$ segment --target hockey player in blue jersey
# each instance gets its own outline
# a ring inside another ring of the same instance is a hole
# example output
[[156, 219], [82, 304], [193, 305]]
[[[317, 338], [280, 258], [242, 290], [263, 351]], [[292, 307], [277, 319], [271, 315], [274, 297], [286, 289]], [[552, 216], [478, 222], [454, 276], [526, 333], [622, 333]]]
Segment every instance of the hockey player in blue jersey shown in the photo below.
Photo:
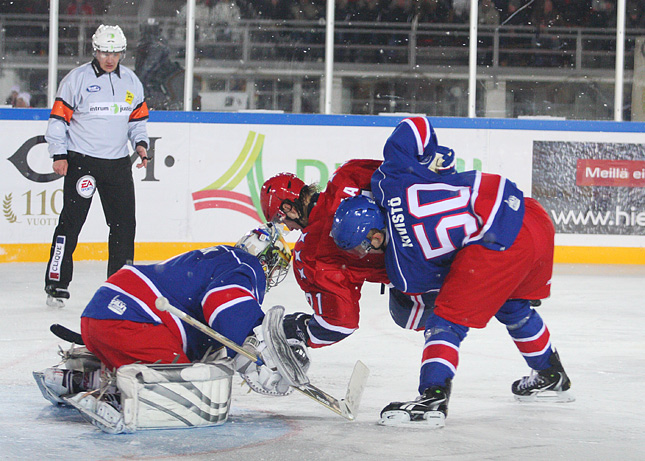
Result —
[[203, 333], [186, 325], [167, 312], [159, 311], [155, 305], [156, 298], [163, 296], [168, 299], [171, 305], [199, 320], [238, 344], [242, 344], [253, 328], [260, 324], [264, 315], [261, 308], [266, 289], [278, 284], [286, 275], [290, 260], [290, 250], [279, 240], [272, 243], [272, 232], [265, 228], [258, 228], [249, 233], [234, 247], [223, 245], [184, 253], [159, 264], [126, 266], [110, 277], [97, 291], [81, 315], [81, 331], [85, 344], [109, 369], [137, 361], [145, 363], [188, 363], [201, 359], [209, 347], [218, 345]]
[[483, 328], [494, 315], [505, 326], [533, 373], [512, 384], [512, 391], [518, 399], [531, 399], [551, 396], [568, 402], [570, 382], [551, 343], [549, 331], [531, 303], [549, 296], [553, 263], [554, 227], [549, 217], [537, 201], [525, 197], [515, 184], [501, 176], [473, 171], [456, 173], [454, 151], [438, 145], [436, 135], [428, 119], [422, 116], [402, 120], [384, 146], [384, 163], [372, 176], [372, 189], [376, 202], [366, 197], [353, 197], [342, 202], [336, 213], [332, 236], [339, 248], [363, 254], [385, 252], [387, 274], [394, 286], [406, 294], [423, 293], [439, 289], [433, 313], [427, 318], [418, 397], [415, 401], [391, 403], [382, 410], [380, 423], [385, 425], [426, 424], [442, 427], [446, 416], [452, 381], [458, 364], [460, 345], [470, 328]]
[[[170, 313], [156, 308], [156, 298], [164, 297], [175, 307], [205, 324], [235, 343], [254, 348], [251, 352], [260, 353], [263, 346], [256, 341], [244, 341], [254, 335], [254, 329], [262, 323], [264, 316], [261, 306], [266, 292], [284, 279], [290, 267], [291, 253], [276, 227], [267, 224], [248, 233], [233, 247], [225, 245], [187, 252], [161, 263], [148, 265], [127, 265], [108, 278], [96, 292], [82, 314], [81, 331], [83, 341], [88, 350], [96, 356], [107, 370], [113, 370], [132, 363], [153, 364], [189, 364], [203, 360], [208, 355], [223, 347], [218, 342]], [[289, 385], [278, 372], [265, 365], [258, 365], [238, 354], [235, 363], [236, 369], [254, 390], [268, 395], [283, 395], [289, 392]], [[98, 374], [53, 368], [43, 371], [42, 382], [56, 394], [72, 394], [98, 385]], [[300, 353], [305, 371], [308, 365], [306, 346], [302, 344]], [[45, 397], [51, 400], [51, 392], [44, 390]], [[235, 356], [235, 352], [228, 350], [228, 356]]]

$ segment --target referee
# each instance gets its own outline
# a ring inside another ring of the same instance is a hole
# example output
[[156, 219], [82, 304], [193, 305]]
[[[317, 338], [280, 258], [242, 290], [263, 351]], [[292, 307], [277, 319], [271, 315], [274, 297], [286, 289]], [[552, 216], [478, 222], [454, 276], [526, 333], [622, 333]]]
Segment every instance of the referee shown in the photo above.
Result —
[[126, 38], [119, 26], [100, 25], [92, 38], [94, 60], [70, 71], [62, 81], [51, 112], [45, 137], [55, 173], [64, 176], [63, 208], [54, 234], [45, 279], [45, 290], [47, 294], [47, 304], [52, 307], [64, 307], [64, 299], [71, 297], [68, 289], [73, 273], [73, 254], [77, 245], [78, 237], [89, 211], [94, 192], [98, 191], [109, 231], [108, 245], [109, 255], [107, 273], [108, 277], [134, 258], [135, 218], [135, 198], [128, 144], [135, 150], [141, 160], [137, 167], [147, 167], [149, 142], [146, 126], [148, 115], [142, 84], [133, 71], [120, 65], [127, 46]]

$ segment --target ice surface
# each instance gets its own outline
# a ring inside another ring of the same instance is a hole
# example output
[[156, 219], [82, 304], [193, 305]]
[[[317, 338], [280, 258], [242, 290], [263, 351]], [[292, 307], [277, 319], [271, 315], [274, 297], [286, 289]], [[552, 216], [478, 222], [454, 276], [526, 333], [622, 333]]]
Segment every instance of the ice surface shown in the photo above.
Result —
[[[127, 435], [107, 435], [83, 420], [75, 410], [55, 407], [42, 397], [30, 373], [57, 364], [57, 346], [67, 346], [48, 331], [51, 323], [60, 323], [78, 331], [80, 312], [105, 276], [105, 262], [81, 262], [75, 264], [75, 277], [70, 288], [72, 296], [63, 310], [46, 307], [43, 287], [45, 264], [17, 263], [0, 265], [0, 459], [170, 459], [297, 460], [390, 459], [484, 460], [488, 459], [645, 460], [645, 418], [643, 414], [645, 383], [645, 267], [556, 265], [552, 297], [539, 308], [571, 379], [577, 401], [565, 404], [547, 403], [520, 404], [512, 400], [510, 383], [529, 372], [502, 325], [493, 320], [485, 330], [471, 330], [462, 347], [445, 429], [433, 430], [380, 427], [376, 423], [380, 409], [391, 401], [415, 398], [423, 334], [400, 330], [389, 317], [386, 296], [381, 296], [377, 285], [367, 284], [363, 289], [361, 327], [353, 336], [335, 346], [311, 351], [311, 383], [340, 398], [343, 394], [355, 361], [360, 359], [372, 370], [356, 422], [345, 421], [299, 393], [277, 399], [246, 393], [239, 378], [234, 378], [233, 405], [229, 422], [219, 427], [184, 430], [145, 431]], [[289, 312], [310, 309], [292, 277], [268, 294], [265, 306], [283, 304]]]

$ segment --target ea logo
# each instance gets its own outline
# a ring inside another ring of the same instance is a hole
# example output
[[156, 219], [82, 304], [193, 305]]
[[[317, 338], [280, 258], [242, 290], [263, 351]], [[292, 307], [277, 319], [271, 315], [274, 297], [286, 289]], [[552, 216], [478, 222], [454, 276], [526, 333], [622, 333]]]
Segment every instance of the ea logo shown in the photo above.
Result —
[[94, 177], [90, 175], [85, 175], [78, 180], [76, 186], [77, 193], [84, 198], [88, 198], [92, 197], [96, 189], [96, 181]]

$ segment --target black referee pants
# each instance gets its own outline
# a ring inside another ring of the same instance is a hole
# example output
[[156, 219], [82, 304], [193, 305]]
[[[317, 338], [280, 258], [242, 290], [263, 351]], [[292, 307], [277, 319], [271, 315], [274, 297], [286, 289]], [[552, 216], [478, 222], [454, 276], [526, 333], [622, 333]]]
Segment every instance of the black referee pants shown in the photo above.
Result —
[[135, 197], [130, 158], [126, 157], [114, 160], [101, 159], [73, 152], [68, 152], [68, 171], [64, 179], [63, 207], [54, 233], [45, 280], [46, 285], [62, 288], [67, 288], [72, 279], [73, 269], [73, 253], [77, 245], [79, 235], [87, 217], [94, 192], [98, 191], [107, 224], [109, 228], [108, 246], [109, 254], [107, 273], [108, 277], [134, 258], [134, 243], [136, 222], [135, 217]]

